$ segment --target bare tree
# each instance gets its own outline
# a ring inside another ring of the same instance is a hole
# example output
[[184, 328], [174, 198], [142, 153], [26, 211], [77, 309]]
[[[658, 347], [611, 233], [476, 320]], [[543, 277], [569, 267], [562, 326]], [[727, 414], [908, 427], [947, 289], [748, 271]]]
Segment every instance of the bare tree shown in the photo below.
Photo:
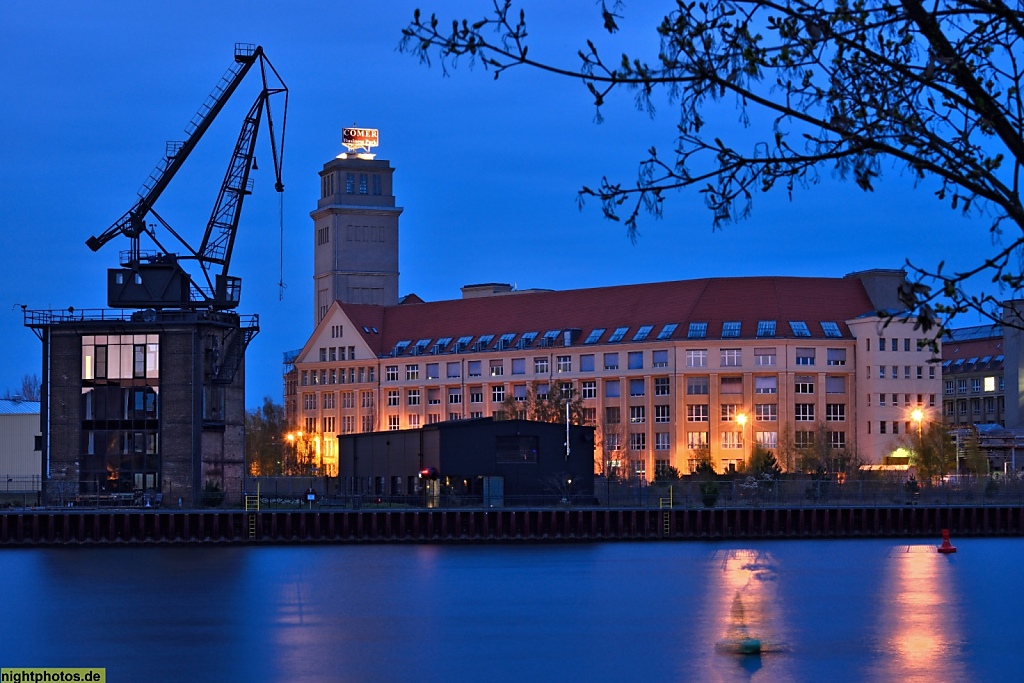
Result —
[[41, 382], [39, 376], [35, 374], [25, 374], [22, 378], [20, 388], [13, 391], [9, 389], [5, 392], [4, 398], [9, 399], [19, 397], [23, 400], [28, 401], [41, 401]]
[[[1024, 213], [1019, 186], [1024, 160], [1024, 11], [1001, 0], [937, 0], [927, 6], [919, 0], [862, 0], [856, 3], [822, 0], [734, 0], [719, 2], [675, 2], [657, 27], [658, 57], [652, 63], [626, 55], [607, 61], [592, 41], [579, 51], [575, 67], [541, 62], [529, 57], [525, 14], [513, 9], [511, 0], [495, 0], [493, 13], [477, 21], [442, 22], [435, 14], [428, 19], [417, 10], [399, 46], [427, 63], [437, 58], [446, 72], [462, 58], [492, 71], [495, 77], [520, 65], [582, 83], [599, 111], [609, 96], [624, 89], [634, 94], [638, 107], [654, 115], [653, 94], [664, 91], [678, 114], [678, 135], [672, 154], [666, 157], [651, 147], [633, 184], [603, 178], [597, 187], [583, 186], [578, 199], [598, 198], [607, 219], [622, 221], [634, 240], [641, 213], [661, 217], [667, 192], [692, 187], [702, 193], [715, 228], [750, 215], [754, 192], [778, 189], [791, 194], [795, 188], [816, 184], [828, 172], [871, 192], [886, 167], [908, 172], [954, 209], [986, 217], [994, 246], [979, 264], [949, 273], [943, 265], [909, 266], [914, 276], [900, 296], [926, 330], [937, 319], [972, 309], [998, 321], [1000, 303], [1024, 286], [1020, 263], [1024, 250]], [[707, 125], [720, 101], [734, 101], [744, 123], [765, 122], [762, 137], [751, 144], [749, 133]], [[621, 2], [599, 1], [604, 31], [617, 32]], [[990, 280], [996, 288], [978, 296], [967, 292], [967, 283]]]

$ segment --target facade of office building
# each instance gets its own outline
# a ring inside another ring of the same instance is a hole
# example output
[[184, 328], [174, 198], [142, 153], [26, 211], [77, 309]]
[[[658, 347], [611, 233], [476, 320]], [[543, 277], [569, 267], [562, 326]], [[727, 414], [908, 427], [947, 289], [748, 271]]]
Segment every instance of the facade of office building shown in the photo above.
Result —
[[[301, 351], [288, 357], [285, 375], [285, 406], [291, 428], [310, 434], [327, 474], [338, 471], [338, 434], [414, 429], [428, 424], [496, 415], [508, 396], [520, 402], [563, 385], [582, 398], [584, 420], [596, 428], [595, 469], [649, 480], [664, 466], [691, 472], [700, 453], [709, 452], [719, 472], [742, 467], [755, 444], [791, 455], [823, 445], [875, 463], [904, 443], [914, 407], [939, 416], [941, 384], [938, 366], [912, 319], [877, 315], [898, 307], [897, 289], [904, 279], [903, 271], [877, 270], [836, 278], [760, 277], [702, 279], [578, 290], [517, 292], [505, 284], [466, 286], [460, 299], [425, 303], [413, 294], [398, 301], [397, 221], [388, 162], [338, 157], [321, 171], [322, 198], [313, 214], [317, 248], [314, 279], [318, 284], [314, 304], [316, 328]], [[357, 277], [373, 286], [347, 292], [337, 284]], [[379, 171], [388, 182], [368, 180]]]

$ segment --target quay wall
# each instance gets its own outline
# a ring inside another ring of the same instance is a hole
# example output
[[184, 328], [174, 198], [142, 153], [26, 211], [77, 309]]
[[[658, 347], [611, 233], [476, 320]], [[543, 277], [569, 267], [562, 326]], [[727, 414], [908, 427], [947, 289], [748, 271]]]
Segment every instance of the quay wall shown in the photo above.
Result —
[[944, 528], [954, 537], [1024, 535], [1024, 506], [878, 507], [638, 509], [634, 508], [502, 509], [449, 509], [265, 511], [33, 510], [0, 513], [0, 547], [61, 546], [102, 546], [136, 544], [420, 543], [613, 541], [618, 540], [700, 540], [913, 537], [939, 538]]

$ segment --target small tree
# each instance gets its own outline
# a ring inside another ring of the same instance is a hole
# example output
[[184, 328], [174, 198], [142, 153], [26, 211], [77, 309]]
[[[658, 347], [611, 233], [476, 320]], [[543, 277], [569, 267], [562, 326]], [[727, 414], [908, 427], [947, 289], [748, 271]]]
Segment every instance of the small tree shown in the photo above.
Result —
[[941, 476], [949, 472], [954, 466], [956, 455], [955, 446], [945, 425], [937, 422], [931, 422], [921, 433], [920, 438], [915, 437], [914, 442], [917, 446], [912, 455], [912, 462], [917, 468], [922, 482], [929, 482], [935, 477]]
[[266, 476], [280, 473], [285, 459], [282, 442], [286, 427], [284, 407], [274, 403], [270, 397], [264, 397], [261, 407], [246, 411], [246, 439], [245, 444], [247, 471], [254, 476]]
[[982, 477], [987, 476], [990, 472], [990, 463], [988, 458], [981, 449], [977, 430], [971, 429], [965, 441], [963, 448], [964, 466], [968, 472], [975, 476]]
[[9, 389], [5, 392], [4, 398], [9, 399], [19, 397], [26, 401], [40, 401], [41, 397], [41, 382], [38, 375], [34, 374], [23, 375], [19, 389], [13, 391]]

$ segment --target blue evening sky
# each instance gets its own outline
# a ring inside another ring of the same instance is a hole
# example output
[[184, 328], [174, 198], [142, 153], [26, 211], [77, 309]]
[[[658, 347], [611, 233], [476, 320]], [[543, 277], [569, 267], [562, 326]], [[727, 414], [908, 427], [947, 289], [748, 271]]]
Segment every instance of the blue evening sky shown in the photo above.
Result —
[[[401, 207], [400, 290], [430, 300], [457, 298], [464, 283], [509, 282], [524, 288], [566, 289], [691, 278], [758, 275], [839, 276], [860, 269], [902, 267], [906, 259], [923, 265], [973, 263], [992, 248], [985, 219], [967, 219], [934, 198], [931, 181], [915, 189], [909, 177], [891, 168], [872, 194], [823, 174], [820, 184], [789, 199], [781, 192], [756, 196], [752, 217], [716, 233], [697, 191], [670, 194], [662, 221], [644, 217], [639, 242], [631, 245], [621, 225], [604, 219], [597, 201], [577, 210], [576, 193], [582, 184], [597, 185], [603, 175], [631, 184], [648, 147], [672, 150], [676, 119], [670, 104], [660, 99], [654, 119], [637, 110], [628, 91], [613, 96], [596, 124], [591, 98], [582, 86], [536, 71], [516, 68], [495, 81], [489, 72], [464, 62], [446, 78], [437, 64], [429, 68], [395, 49], [416, 5], [448, 17], [480, 18], [491, 5], [487, 0], [400, 0], [372, 3], [177, 0], [163, 3], [8, 0], [0, 8], [0, 84], [4, 94], [0, 114], [0, 218], [3, 222], [0, 391], [19, 386], [22, 375], [40, 372], [40, 343], [22, 324], [22, 309], [102, 308], [106, 303], [105, 273], [128, 243], [119, 237], [94, 254], [84, 244], [132, 207], [136, 191], [162, 155], [165, 140], [182, 140], [184, 127], [232, 60], [234, 42], [260, 43], [290, 89], [285, 156], [283, 300], [279, 288], [279, 208], [265, 132], [261, 131], [255, 192], [246, 200], [231, 270], [243, 279], [242, 313], [259, 313], [262, 331], [248, 349], [247, 404], [255, 407], [265, 394], [281, 401], [281, 352], [301, 347], [313, 327], [311, 218], [319, 190], [318, 169], [340, 152], [340, 128], [353, 124], [380, 129], [378, 156], [394, 165], [396, 200]], [[594, 0], [524, 1], [531, 32], [531, 56], [573, 67], [586, 38], [594, 37], [610, 59], [624, 51], [652, 60], [657, 54], [656, 26], [666, 2], [628, 2], [620, 34], [606, 35]], [[252, 73], [157, 204], [157, 212], [196, 245], [206, 224], [244, 114], [257, 90]], [[738, 113], [722, 106], [715, 123], [735, 129]]]

